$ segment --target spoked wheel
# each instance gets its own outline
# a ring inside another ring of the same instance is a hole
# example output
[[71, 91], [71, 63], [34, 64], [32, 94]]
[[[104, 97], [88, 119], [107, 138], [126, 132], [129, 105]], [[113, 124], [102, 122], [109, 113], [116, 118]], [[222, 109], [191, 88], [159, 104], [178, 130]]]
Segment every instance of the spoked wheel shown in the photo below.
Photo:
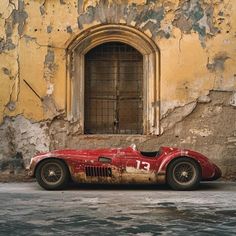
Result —
[[40, 186], [48, 190], [56, 190], [61, 189], [65, 187], [69, 179], [69, 174], [68, 169], [62, 161], [54, 159], [49, 159], [51, 160], [46, 160], [39, 164], [39, 165], [36, 170], [36, 178]]
[[168, 183], [171, 187], [172, 188], [176, 190], [190, 190], [195, 189], [198, 185], [200, 181], [201, 177], [201, 172], [199, 167], [197, 163], [193, 160], [192, 159], [183, 157], [184, 158], [179, 158], [170, 163], [168, 167], [167, 174], [167, 181]]

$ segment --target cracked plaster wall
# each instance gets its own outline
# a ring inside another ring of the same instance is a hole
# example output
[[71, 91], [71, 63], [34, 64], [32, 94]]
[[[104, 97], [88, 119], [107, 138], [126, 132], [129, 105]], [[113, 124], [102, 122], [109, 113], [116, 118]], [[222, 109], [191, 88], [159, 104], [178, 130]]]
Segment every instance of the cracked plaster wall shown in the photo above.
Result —
[[[161, 72], [160, 89], [161, 119], [161, 130], [164, 135], [154, 139], [157, 143], [170, 132], [174, 132], [176, 125], [182, 124], [187, 119], [202, 105], [215, 107], [210, 100], [209, 92], [218, 91], [216, 98], [223, 91], [228, 94], [229, 98], [227, 109], [231, 110], [229, 114], [233, 128], [235, 124], [236, 56], [236, 3], [232, 0], [181, 0], [177, 1], [173, 0], [93, 0], [69, 0], [65, 1], [49, 0], [32, 1], [28, 0], [1, 0], [0, 5], [0, 121], [2, 133], [12, 123], [14, 135], [13, 139], [20, 143], [14, 148], [21, 152], [24, 143], [25, 150], [23, 152], [27, 161], [32, 154], [38, 151], [42, 151], [41, 145], [46, 144], [45, 149], [59, 147], [68, 147], [70, 138], [75, 147], [97, 147], [106, 145], [100, 138], [77, 136], [81, 133], [81, 127], [66, 120], [66, 49], [70, 41], [83, 30], [96, 25], [113, 23], [114, 24], [124, 24], [138, 29], [154, 40], [160, 49], [161, 64], [159, 68]], [[125, 138], [112, 138], [114, 146], [123, 145], [135, 141], [147, 143], [147, 137], [127, 137]], [[192, 121], [191, 135], [202, 141], [201, 135], [205, 130], [198, 121], [197, 117], [193, 116]], [[30, 132], [26, 132], [23, 139], [20, 131], [26, 122], [30, 131], [36, 129], [39, 141], [32, 141]], [[210, 133], [219, 128], [217, 122], [208, 133], [208, 137], [213, 139]], [[3, 158], [7, 157], [6, 150], [2, 151], [4, 145], [0, 145]], [[228, 123], [227, 117], [223, 117], [222, 123]], [[195, 148], [200, 151], [205, 149], [200, 145]], [[1, 144], [5, 144], [4, 136], [1, 135]], [[228, 132], [225, 136], [230, 139], [232, 133]], [[195, 147], [192, 138], [190, 146]], [[144, 147], [150, 149], [150, 144]], [[216, 156], [210, 153], [211, 158]], [[8, 156], [12, 155], [9, 150]]]

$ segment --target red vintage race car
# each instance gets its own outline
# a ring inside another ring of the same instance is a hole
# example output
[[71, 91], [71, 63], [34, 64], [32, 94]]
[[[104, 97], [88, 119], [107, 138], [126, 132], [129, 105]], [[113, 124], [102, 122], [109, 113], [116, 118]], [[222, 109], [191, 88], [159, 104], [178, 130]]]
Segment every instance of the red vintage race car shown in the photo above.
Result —
[[152, 152], [137, 151], [135, 144], [125, 148], [96, 149], [94, 150], [58, 150], [46, 153], [40, 154], [32, 158], [29, 169], [29, 175], [36, 178], [40, 186], [48, 190], [55, 190], [64, 188], [70, 179], [78, 183], [125, 184], [163, 184], [167, 183], [172, 189], [179, 190], [188, 190], [195, 189], [198, 185], [200, 181], [209, 180], [215, 180], [221, 177], [221, 170], [206, 157], [198, 152], [184, 149], [165, 147], [161, 147], [158, 151]]

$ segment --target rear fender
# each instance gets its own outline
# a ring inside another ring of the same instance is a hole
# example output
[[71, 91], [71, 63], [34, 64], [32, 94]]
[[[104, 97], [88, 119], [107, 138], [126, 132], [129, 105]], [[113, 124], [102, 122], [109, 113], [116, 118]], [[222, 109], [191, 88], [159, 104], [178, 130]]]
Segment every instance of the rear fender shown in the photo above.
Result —
[[158, 172], [159, 173], [166, 173], [169, 163], [175, 159], [179, 158], [184, 157], [190, 158], [196, 161], [198, 164], [202, 172], [202, 165], [204, 165], [204, 159], [199, 156], [197, 157], [195, 156], [190, 154], [188, 150], [183, 150], [179, 151], [176, 152], [172, 153], [171, 153], [166, 156], [163, 159], [159, 167]]

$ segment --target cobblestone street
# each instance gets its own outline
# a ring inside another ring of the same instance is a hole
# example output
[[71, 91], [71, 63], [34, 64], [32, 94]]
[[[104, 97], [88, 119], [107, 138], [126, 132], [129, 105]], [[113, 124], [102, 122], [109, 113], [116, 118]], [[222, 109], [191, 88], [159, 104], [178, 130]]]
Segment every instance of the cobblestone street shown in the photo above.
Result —
[[151, 186], [143, 186], [142, 188], [134, 186], [102, 186], [98, 187], [90, 186], [73, 186], [64, 191], [57, 191], [51, 192], [42, 190], [36, 183], [5, 183], [0, 184], [0, 235], [116, 235], [140, 235], [144, 236], [163, 235], [236, 235], [236, 183], [221, 183], [207, 183], [201, 184], [200, 188], [196, 191], [180, 192], [170, 190], [166, 187]]

